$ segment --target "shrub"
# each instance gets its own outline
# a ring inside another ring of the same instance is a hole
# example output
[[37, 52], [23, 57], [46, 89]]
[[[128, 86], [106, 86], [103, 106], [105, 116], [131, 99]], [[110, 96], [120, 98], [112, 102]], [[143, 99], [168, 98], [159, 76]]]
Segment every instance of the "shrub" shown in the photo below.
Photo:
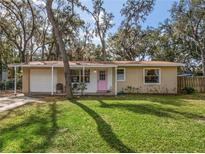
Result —
[[8, 80], [5, 82], [6, 90], [13, 90], [14, 88], [14, 80]]
[[125, 89], [125, 93], [131, 94], [138, 93], [139, 93], [140, 88], [133, 87], [131, 86], [127, 86]]
[[20, 79], [18, 80], [17, 81], [17, 89], [20, 90], [22, 89], [22, 80]]
[[190, 94], [194, 93], [195, 91], [196, 90], [192, 87], [186, 87], [182, 89], [183, 93]]
[[87, 84], [83, 82], [80, 82], [77, 88], [77, 90], [81, 92], [81, 95], [83, 95], [85, 90], [87, 89]]
[[125, 94], [124, 91], [120, 91], [116, 94], [119, 95], [124, 95]]
[[[14, 88], [14, 80], [12, 79], [10, 80], [0, 82], [0, 90], [3, 90], [1, 91], [6, 90], [13, 90]], [[23, 89], [22, 88], [22, 80], [21, 79], [17, 79], [16, 84], [17, 87], [15, 87], [19, 90]]]
[[0, 82], [0, 90], [4, 90], [5, 89], [5, 85], [4, 82]]

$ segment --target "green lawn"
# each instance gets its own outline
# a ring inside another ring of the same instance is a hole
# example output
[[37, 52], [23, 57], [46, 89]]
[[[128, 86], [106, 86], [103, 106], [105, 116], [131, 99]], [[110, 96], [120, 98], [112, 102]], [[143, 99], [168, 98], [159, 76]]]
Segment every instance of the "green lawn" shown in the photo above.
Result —
[[53, 99], [47, 100], [47, 103], [33, 103], [19, 108], [12, 111], [6, 112], [0, 114], [0, 152], [205, 152], [205, 94], [194, 94], [196, 95], [170, 96], [144, 95], [109, 97], [87, 97], [70, 101]]

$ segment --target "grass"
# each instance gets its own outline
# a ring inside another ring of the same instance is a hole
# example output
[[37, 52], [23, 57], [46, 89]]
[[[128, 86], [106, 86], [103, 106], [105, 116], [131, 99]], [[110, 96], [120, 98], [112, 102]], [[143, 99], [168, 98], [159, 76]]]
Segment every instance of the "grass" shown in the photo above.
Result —
[[205, 152], [205, 94], [195, 94], [193, 95], [171, 96], [145, 95], [109, 97], [85, 97], [70, 101], [52, 98], [48, 99], [46, 103], [34, 103], [26, 105], [17, 109], [6, 112], [0, 114], [0, 152]]

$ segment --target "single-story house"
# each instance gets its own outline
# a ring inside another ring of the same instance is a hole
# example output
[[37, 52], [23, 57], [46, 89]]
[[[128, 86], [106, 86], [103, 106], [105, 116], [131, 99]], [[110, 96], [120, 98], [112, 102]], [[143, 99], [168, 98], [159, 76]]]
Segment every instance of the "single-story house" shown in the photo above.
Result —
[[[177, 67], [184, 66], [183, 64], [179, 63], [160, 61], [103, 61], [99, 62], [93, 61], [73, 61], [69, 62], [71, 70], [71, 84], [74, 89], [80, 82], [84, 82], [86, 85], [86, 89], [83, 93], [90, 95], [96, 94], [103, 95], [109, 94], [112, 95], [116, 95], [119, 93], [168, 93], [173, 94], [177, 93]], [[19, 64], [21, 65], [14, 64], [9, 66], [16, 67], [21, 67], [23, 71], [22, 88], [23, 93], [27, 95], [32, 94], [49, 94], [53, 95], [58, 93], [56, 89], [57, 84], [62, 84], [65, 88], [64, 70], [64, 66], [62, 61], [37, 61], [33, 62], [30, 62], [26, 64]], [[62, 92], [64, 92], [64, 88]]]

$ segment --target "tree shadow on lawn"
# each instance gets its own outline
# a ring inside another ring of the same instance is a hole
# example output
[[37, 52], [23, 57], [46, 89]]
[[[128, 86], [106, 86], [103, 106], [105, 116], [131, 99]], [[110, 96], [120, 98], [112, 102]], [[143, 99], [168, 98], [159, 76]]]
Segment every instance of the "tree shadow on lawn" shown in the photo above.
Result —
[[[39, 130], [37, 131], [37, 135], [38, 134], [45, 137], [45, 142], [44, 140], [43, 144], [38, 144], [31, 149], [33, 150], [29, 152], [41, 150], [43, 150], [44, 153], [45, 151], [45, 150], [49, 148], [49, 147], [52, 143], [52, 139], [56, 134], [59, 128], [57, 124], [57, 109], [56, 102], [55, 102], [51, 104], [50, 105], [50, 109], [51, 113], [50, 114], [50, 119], [52, 120], [48, 121], [51, 123], [51, 127], [49, 128], [44, 127], [46, 126], [41, 125], [39, 126], [41, 126]], [[45, 123], [43, 124], [45, 125]]]
[[28, 102], [30, 103], [23, 104], [16, 107], [3, 112], [0, 112], [0, 121], [6, 119], [7, 118], [12, 114], [18, 115], [22, 115], [24, 113], [19, 111], [20, 110], [16, 111], [16, 109], [27, 106], [35, 104], [34, 102]]
[[[187, 105], [186, 96], [178, 95], [170, 95], [152, 94], [124, 94], [126, 95], [112, 96], [97, 96], [99, 97], [93, 96], [88, 96], [80, 97], [79, 100], [100, 100], [98, 99], [103, 100], [118, 101], [116, 100], [123, 101], [147, 101], [151, 102], [158, 103], [165, 105], [181, 106], [186, 105]], [[190, 97], [190, 96], [187, 98], [191, 99], [195, 99], [195, 97]]]
[[0, 121], [5, 119], [11, 115], [12, 111], [13, 110], [8, 110], [10, 111], [5, 111], [4, 113], [0, 113]]
[[125, 109], [132, 112], [142, 114], [147, 114], [154, 115], [160, 117], [166, 117], [176, 119], [173, 115], [173, 114], [177, 114], [183, 116], [187, 118], [196, 120], [205, 119], [205, 117], [203, 115], [199, 115], [187, 112], [183, 112], [177, 111], [171, 108], [164, 108], [157, 106], [149, 104], [108, 104], [101, 100], [98, 100], [98, 101], [101, 105], [101, 107], [108, 108], [114, 108]]
[[164, 111], [158, 109], [151, 105], [147, 104], [108, 104], [101, 100], [98, 100], [99, 103], [100, 101], [101, 107], [106, 108], [116, 108], [125, 109], [132, 112], [142, 114], [147, 114], [154, 115], [159, 117], [163, 117], [174, 118], [171, 115]]
[[111, 126], [97, 113], [96, 112], [85, 105], [75, 100], [72, 100], [71, 102], [76, 105], [78, 106], [90, 115], [95, 121], [97, 125], [98, 131], [101, 137], [108, 143], [110, 147], [120, 152], [134, 153], [135, 152], [122, 143], [123, 142], [119, 140], [112, 130]]
[[[22, 141], [20, 145], [19, 146], [22, 150], [17, 152], [45, 152], [47, 148], [48, 148], [52, 141], [52, 138], [55, 136], [58, 129], [57, 122], [57, 115], [56, 102], [55, 102], [51, 104], [50, 103], [50, 108], [48, 112], [44, 113], [40, 111], [40, 107], [39, 109], [37, 105], [37, 112], [36, 112], [32, 114], [26, 119], [22, 122], [17, 124], [11, 125], [12, 126], [6, 128], [0, 129], [0, 152], [4, 150], [3, 147], [6, 142], [10, 142], [16, 140], [20, 140]], [[35, 143], [31, 140], [33, 135], [36, 136], [43, 137], [43, 143]], [[32, 133], [28, 132], [27, 133], [27, 128], [31, 127], [35, 127], [36, 124], [37, 128], [37, 129], [33, 131], [32, 129]], [[24, 132], [19, 132], [19, 131], [24, 128], [26, 129], [24, 130], [22, 131]], [[51, 126], [46, 126], [47, 124], [51, 124]], [[42, 116], [42, 113], [46, 115]]]

